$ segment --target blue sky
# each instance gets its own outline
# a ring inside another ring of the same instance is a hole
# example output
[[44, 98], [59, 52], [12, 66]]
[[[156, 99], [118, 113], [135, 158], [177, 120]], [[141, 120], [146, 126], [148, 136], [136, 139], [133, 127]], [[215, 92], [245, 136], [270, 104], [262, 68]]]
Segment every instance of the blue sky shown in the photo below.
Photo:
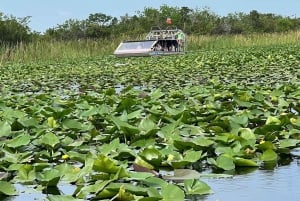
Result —
[[263, 13], [270, 13], [279, 14], [283, 16], [300, 17], [300, 0], [0, 0], [0, 12], [18, 17], [31, 16], [30, 28], [35, 31], [42, 32], [49, 28], [55, 27], [59, 24], [63, 24], [67, 19], [75, 19], [82, 20], [88, 18], [89, 14], [98, 13], [103, 13], [115, 17], [119, 17], [126, 14], [133, 15], [137, 11], [143, 11], [145, 7], [149, 7], [158, 8], [164, 4], [177, 7], [186, 6], [193, 9], [197, 8], [202, 9], [207, 7], [216, 14], [223, 16], [229, 13], [240, 12], [248, 13], [252, 10], [256, 10]]

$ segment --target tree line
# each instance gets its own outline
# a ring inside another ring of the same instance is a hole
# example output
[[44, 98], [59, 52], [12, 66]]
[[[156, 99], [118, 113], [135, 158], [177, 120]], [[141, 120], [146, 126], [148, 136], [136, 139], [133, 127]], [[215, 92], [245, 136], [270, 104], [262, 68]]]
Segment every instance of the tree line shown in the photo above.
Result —
[[171, 7], [167, 5], [163, 5], [158, 8], [147, 7], [142, 11], [137, 11], [134, 15], [130, 16], [127, 14], [118, 18], [102, 13], [98, 13], [90, 14], [87, 19], [81, 20], [71, 19], [67, 20], [62, 24], [52, 28], [47, 29], [43, 34], [31, 31], [28, 25], [31, 17], [18, 18], [0, 13], [0, 41], [7, 43], [11, 43], [26, 42], [38, 39], [73, 40], [88, 39], [105, 39], [131, 35], [136, 36], [146, 33], [154, 26], [166, 27], [166, 20], [168, 17], [172, 19], [172, 25], [183, 30], [186, 34], [205, 35], [243, 34], [260, 33], [270, 33], [292, 31], [300, 28], [300, 19], [295, 16], [283, 16], [270, 13], [263, 13], [253, 10], [248, 13], [239, 12], [235, 13], [231, 13], [225, 16], [220, 16], [213, 12], [208, 8], [198, 9], [200, 8], [193, 9], [186, 7]]

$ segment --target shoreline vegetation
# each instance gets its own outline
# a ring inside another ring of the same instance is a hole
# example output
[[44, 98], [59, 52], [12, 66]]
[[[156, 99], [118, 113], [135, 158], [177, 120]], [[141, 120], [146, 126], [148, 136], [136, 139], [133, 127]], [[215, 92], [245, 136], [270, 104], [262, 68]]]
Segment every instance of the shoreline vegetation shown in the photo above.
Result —
[[[2, 45], [0, 49], [0, 66], [8, 62], [22, 62], [20, 63], [47, 61], [58, 61], [64, 59], [72, 59], [94, 57], [109, 55], [112, 55], [114, 50], [122, 40], [133, 39], [126, 36], [116, 38], [91, 40], [92, 39], [63, 41], [51, 40], [42, 40], [25, 43], [19, 43], [13, 46], [8, 46]], [[300, 38], [300, 30], [296, 31], [292, 31], [280, 33], [249, 34], [245, 35], [240, 34], [238, 35], [215, 35], [211, 36], [201, 35], [188, 35], [187, 40], [187, 50], [193, 52], [203, 50], [212, 50], [216, 48], [234, 48], [251, 47], [275, 45], [282, 45], [299, 44]], [[136, 38], [143, 38], [142, 35]]]

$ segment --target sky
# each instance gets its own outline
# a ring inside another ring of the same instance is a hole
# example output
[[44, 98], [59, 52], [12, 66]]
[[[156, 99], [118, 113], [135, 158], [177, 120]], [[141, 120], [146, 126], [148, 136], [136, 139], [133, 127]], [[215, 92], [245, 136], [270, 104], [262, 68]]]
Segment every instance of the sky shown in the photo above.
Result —
[[118, 18], [126, 14], [133, 15], [138, 11], [143, 11], [145, 7], [159, 8], [162, 5], [178, 7], [186, 6], [192, 9], [201, 9], [208, 8], [217, 15], [225, 16], [229, 13], [241, 12], [248, 13], [252, 10], [256, 10], [261, 13], [270, 13], [292, 17], [300, 17], [300, 0], [0, 0], [0, 12], [6, 15], [11, 15], [17, 17], [22, 17], [31, 16], [30, 23], [28, 24], [32, 31], [43, 32], [49, 28], [53, 28], [69, 19], [73, 19], [82, 20], [87, 19], [90, 14], [99, 13], [103, 13]]

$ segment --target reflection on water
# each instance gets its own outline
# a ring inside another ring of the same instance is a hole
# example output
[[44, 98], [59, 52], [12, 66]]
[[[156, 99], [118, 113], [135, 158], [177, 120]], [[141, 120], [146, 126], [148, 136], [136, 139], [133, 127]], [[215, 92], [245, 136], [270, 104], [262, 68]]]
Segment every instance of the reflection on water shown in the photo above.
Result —
[[20, 195], [16, 196], [13, 196], [7, 197], [4, 199], [0, 199], [0, 200], [5, 201], [44, 201], [48, 200], [47, 198], [47, 194], [58, 195], [72, 195], [74, 192], [77, 186], [66, 183], [59, 183], [57, 187], [53, 187], [49, 188], [43, 190], [43, 193], [36, 189], [37, 187], [38, 186], [30, 185], [25, 186], [27, 185], [16, 184], [15, 186]]
[[300, 200], [300, 193], [299, 189], [300, 179], [300, 160], [294, 159], [289, 165], [276, 167], [274, 170], [258, 169], [252, 172], [246, 174], [236, 175], [232, 178], [212, 179], [201, 179], [204, 181], [211, 187], [214, 192], [214, 194], [203, 196], [197, 196], [191, 197], [187, 200], [208, 201], [232, 201], [236, 200], [247, 201], [295, 201]]

